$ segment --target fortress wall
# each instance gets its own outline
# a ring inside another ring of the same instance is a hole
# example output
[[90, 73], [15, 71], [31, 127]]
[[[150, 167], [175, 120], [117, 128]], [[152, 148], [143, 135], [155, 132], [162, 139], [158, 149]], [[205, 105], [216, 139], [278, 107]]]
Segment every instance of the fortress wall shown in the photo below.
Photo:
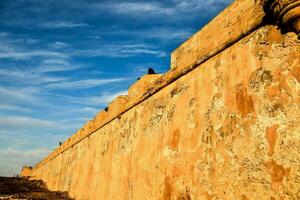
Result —
[[[300, 76], [300, 42], [295, 33], [291, 32], [283, 34], [278, 26], [262, 24], [262, 15], [252, 15], [257, 17], [253, 27], [247, 33], [235, 37], [233, 44], [224, 42], [218, 50], [213, 53], [209, 50], [203, 53], [195, 47], [190, 49], [191, 56], [185, 53], [176, 54], [175, 62], [187, 67], [173, 67], [167, 74], [145, 76], [130, 88], [128, 96], [120, 97], [110, 104], [108, 112], [101, 112], [61, 146], [32, 169], [32, 178], [44, 180], [51, 190], [67, 191], [76, 199], [146, 199], [179, 200], [198, 199], [202, 200], [221, 199], [300, 199], [300, 193]], [[258, 6], [260, 1], [245, 0], [234, 2], [229, 8], [233, 14], [236, 10], [248, 11], [239, 8], [240, 3]], [[188, 41], [179, 48], [185, 49], [180, 52], [188, 52], [189, 45], [203, 45], [200, 39], [193, 42]], [[225, 14], [224, 22], [235, 17]], [[254, 9], [250, 12], [263, 11], [262, 6], [258, 9]], [[224, 41], [230, 38], [225, 34]], [[231, 29], [237, 29], [233, 23]]]
[[43, 166], [34, 170], [34, 176], [45, 181], [51, 190], [66, 190], [77, 199], [203, 199], [271, 199], [298, 199], [300, 184], [300, 131], [299, 122], [300, 56], [299, 41], [294, 33], [282, 35], [277, 27], [269, 25], [259, 29], [203, 64], [111, 122]]
[[88, 122], [63, 144], [57, 148], [36, 166], [37, 167], [44, 164], [83, 139], [111, 121], [123, 113], [127, 111], [165, 87], [174, 81], [179, 77], [184, 75], [215, 55], [219, 53], [246, 35], [250, 33], [259, 27], [263, 26], [263, 20], [266, 16], [263, 5], [266, 0], [236, 0], [213, 20], [200, 31], [193, 36], [172, 53], [171, 58], [171, 69], [166, 74], [160, 75], [147, 75], [143, 77], [129, 89], [127, 101], [123, 101], [116, 110], [112, 102], [110, 112], [105, 112], [103, 111], [99, 112], [95, 118]]

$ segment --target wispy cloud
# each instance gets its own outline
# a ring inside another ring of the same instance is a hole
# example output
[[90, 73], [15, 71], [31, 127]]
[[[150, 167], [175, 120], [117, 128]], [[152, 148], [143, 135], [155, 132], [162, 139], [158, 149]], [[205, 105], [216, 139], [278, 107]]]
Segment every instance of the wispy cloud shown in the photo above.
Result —
[[175, 7], [179, 10], [183, 12], [188, 12], [196, 10], [205, 10], [206, 12], [206, 14], [208, 14], [216, 9], [222, 8], [223, 7], [233, 1], [234, 0], [175, 0]]
[[193, 30], [187, 29], [176, 29], [169, 27], [163, 26], [165, 27], [152, 27], [147, 29], [139, 30], [122, 30], [116, 29], [118, 30], [112, 30], [108, 32], [107, 33], [107, 34], [112, 35], [122, 35], [145, 39], [158, 39], [162, 41], [168, 41], [178, 39], [182, 40], [187, 38], [192, 35]]
[[[12, 60], [19, 61], [34, 59], [54, 60], [67, 60], [73, 57], [103, 57], [124, 58], [143, 55], [149, 55], [159, 57], [164, 57], [168, 54], [159, 47], [152, 44], [142, 43], [116, 44], [104, 44], [100, 46], [93, 47], [91, 46], [87, 49], [74, 49], [70, 47], [67, 43], [59, 42], [50, 43], [46, 49], [34, 49], [27, 47], [23, 45], [12, 43], [11, 39], [7, 39], [1, 47], [0, 45], [0, 59], [8, 59]], [[170, 34], [171, 31], [165, 30], [165, 32], [158, 32], [152, 36], [146, 33], [144, 34], [150, 38], [160, 38], [164, 37], [167, 38], [168, 33], [172, 38], [176, 37], [180, 37], [180, 35], [184, 35], [187, 33]], [[60, 68], [62, 69], [67, 68], [65, 63], [54, 63], [57, 64], [64, 64], [65, 66]], [[136, 36], [140, 36], [144, 33], [140, 33]], [[124, 32], [124, 34], [129, 34], [129, 32]], [[50, 64], [49, 62], [43, 64]], [[17, 46], [20, 45], [21, 47]]]
[[94, 96], [87, 98], [82, 99], [80, 100], [82, 103], [87, 102], [88, 104], [95, 105], [107, 104], [111, 102], [116, 98], [119, 96], [124, 95], [128, 94], [127, 93], [127, 91], [123, 90], [125, 91], [120, 91], [111, 93], [107, 93], [103, 94], [100, 96]]
[[54, 49], [62, 49], [70, 46], [68, 44], [63, 42], [58, 41], [53, 43], [52, 43], [47, 46]]
[[5, 32], [0, 32], [0, 37], [5, 37], [9, 35], [9, 33]]
[[103, 9], [107, 9], [114, 13], [123, 15], [129, 17], [133, 17], [138, 16], [143, 19], [148, 18], [153, 18], [172, 17], [173, 20], [180, 20], [196, 16], [194, 13], [196, 11], [201, 11], [205, 10], [207, 15], [212, 12], [233, 1], [231, 0], [176, 0], [171, 3], [166, 2], [162, 1], [153, 1], [149, 2], [145, 1], [138, 2], [126, 1], [118, 2], [120, 1], [112, 1], [108, 3], [102, 3], [96, 4], [95, 8], [103, 10]]
[[108, 84], [120, 82], [128, 80], [128, 78], [112, 78], [110, 79], [90, 79], [75, 81], [69, 81], [57, 83], [49, 84], [48, 83], [47, 88], [52, 89], [59, 89], [70, 90], [83, 89], [92, 88]]
[[6, 51], [0, 50], [0, 59], [10, 59], [21, 60], [25, 60], [30, 59], [34, 57], [43, 57], [50, 58], [48, 57], [64, 58], [67, 56], [63, 54], [62, 53], [50, 51], [38, 50], [34, 50], [30, 52], [20, 51], [13, 51], [15, 50], [10, 51]]
[[147, 13], [147, 15], [158, 15], [162, 14], [167, 15], [173, 14], [175, 12], [174, 8], [166, 7], [165, 8], [162, 4], [155, 2], [121, 2], [123, 3], [117, 2], [113, 2], [115, 3], [103, 4], [98, 4], [97, 8], [104, 9], [110, 9], [114, 12], [116, 12], [120, 14], [125, 14], [138, 15]]
[[7, 148], [9, 149], [0, 149], [0, 155], [1, 157], [8, 156], [12, 156], [16, 158], [25, 157], [39, 157], [47, 154], [51, 152], [50, 151], [49, 149], [43, 149], [25, 150], [19, 150], [11, 148]]
[[70, 62], [66, 59], [44, 59], [39, 66], [33, 69], [34, 72], [37, 73], [41, 73], [56, 72], [71, 71], [79, 69], [86, 67], [86, 66], [73, 63]]
[[6, 128], [10, 128], [12, 127], [17, 129], [22, 128], [47, 128], [56, 127], [57, 124], [52, 121], [37, 119], [29, 117], [15, 116], [0, 116], [0, 126], [5, 129]]
[[13, 111], [21, 112], [25, 112], [27, 113], [31, 112], [31, 109], [16, 105], [5, 103], [0, 102], [0, 110]]
[[22, 60], [28, 60], [34, 58], [58, 58], [62, 59], [67, 57], [67, 55], [61, 52], [51, 50], [47, 49], [37, 48], [32, 48], [31, 44], [33, 44], [37, 42], [39, 40], [35, 39], [23, 38], [16, 39], [11, 35], [7, 34], [5, 35], [0, 37], [2, 45], [0, 47], [0, 61], [1, 59]]
[[91, 57], [105, 57], [122, 58], [138, 56], [147, 55], [151, 55], [159, 57], [164, 57], [167, 55], [165, 51], [163, 51], [157, 47], [152, 45], [142, 44], [112, 44], [108, 45], [103, 45], [102, 47], [94, 49], [82, 50], [75, 52], [74, 55], [88, 56]]
[[68, 21], [57, 21], [53, 22], [46, 22], [40, 25], [40, 27], [44, 28], [53, 29], [59, 29], [72, 28], [85, 27], [89, 26], [88, 24], [84, 23], [80, 23]]
[[139, 33], [141, 37], [159, 39], [163, 41], [166, 40], [182, 39], [180, 40], [186, 39], [192, 35], [192, 31], [189, 29], [176, 29], [168, 27], [156, 27], [149, 30], [144, 31]]
[[63, 99], [71, 104], [85, 105], [84, 106], [85, 109], [85, 106], [90, 106], [95, 107], [104, 106], [111, 102], [112, 101], [117, 97], [121, 95], [127, 95], [127, 90], [123, 90], [119, 91], [109, 92], [104, 92], [103, 94], [95, 96], [81, 97], [70, 96], [62, 95], [58, 95], [58, 97]]
[[31, 102], [36, 100], [35, 94], [39, 92], [37, 89], [33, 88], [16, 88], [4, 87], [0, 86], [0, 93], [1, 99], [2, 101], [6, 100], [11, 102], [12, 101]]
[[[0, 69], [0, 77], [5, 77], [5, 81], [9, 81], [14, 82], [14, 81], [21, 84], [27, 84], [34, 85], [41, 84], [58, 82], [67, 80], [67, 78], [65, 77], [49, 76], [41, 73], [45, 72], [58, 71], [62, 71], [67, 70], [67, 69], [60, 66], [39, 66], [38, 68], [34, 69], [30, 68], [30, 69], [24, 71], [24, 70], [16, 68], [6, 68]], [[0, 90], [1, 92], [1, 87]]]

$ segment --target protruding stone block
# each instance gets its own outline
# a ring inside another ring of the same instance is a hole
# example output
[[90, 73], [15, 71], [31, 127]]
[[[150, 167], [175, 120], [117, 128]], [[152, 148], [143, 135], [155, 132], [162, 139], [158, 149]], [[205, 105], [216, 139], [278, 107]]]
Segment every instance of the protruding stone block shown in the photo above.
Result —
[[69, 138], [65, 141], [66, 145], [66, 148], [69, 148], [70, 146], [71, 141], [71, 137]]
[[109, 104], [108, 111], [109, 118], [111, 119], [115, 117], [121, 113], [119, 112], [122, 112], [125, 108], [128, 103], [128, 101], [129, 99], [127, 95], [122, 95], [120, 96], [119, 96]]
[[102, 111], [98, 113], [95, 117], [95, 129], [99, 129], [106, 121], [108, 116], [108, 112], [104, 111]]
[[70, 139], [68, 147], [72, 146], [74, 144], [75, 140], [75, 134], [71, 136]]
[[187, 70], [187, 68], [193, 68], [201, 64], [206, 60], [220, 52], [246, 35], [254, 30], [262, 24], [263, 18], [266, 16], [263, 4], [268, 0], [238, 0], [240, 1], [235, 1], [226, 9], [216, 17], [208, 24], [184, 43], [171, 54], [171, 69], [181, 70], [182, 71]]
[[145, 75], [142, 77], [135, 83], [130, 87], [128, 91], [129, 101], [131, 103], [133, 103], [142, 97], [145, 93], [158, 78], [162, 76], [161, 74], [153, 74], [149, 75]]
[[84, 129], [84, 132], [83, 137], [84, 137], [88, 135], [94, 131], [94, 120], [89, 120], [91, 121], [88, 121], [85, 125], [83, 129]]
[[74, 136], [74, 142], [72, 143], [76, 143], [83, 138], [84, 134], [84, 128], [81, 128], [81, 130], [80, 128]]
[[31, 177], [32, 175], [32, 167], [26, 166], [25, 165], [22, 169], [20, 176], [23, 177]]

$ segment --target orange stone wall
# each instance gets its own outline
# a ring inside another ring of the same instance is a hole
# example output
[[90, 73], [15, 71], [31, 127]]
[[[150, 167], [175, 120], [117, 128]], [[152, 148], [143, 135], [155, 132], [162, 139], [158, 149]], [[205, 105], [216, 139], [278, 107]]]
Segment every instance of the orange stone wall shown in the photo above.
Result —
[[[242, 12], [258, 18], [253, 19], [256, 23], [252, 26], [242, 23], [238, 26], [228, 23], [227, 31], [238, 29], [248, 30], [247, 34], [221, 35], [217, 39], [214, 32], [211, 39], [206, 34], [207, 40], [233, 41], [217, 47], [218, 51], [211, 53], [214, 49], [205, 51], [197, 50], [203, 40], [201, 33], [196, 41], [189, 40], [173, 53], [172, 68], [167, 74], [145, 76], [129, 89], [129, 96], [121, 96], [111, 103], [107, 112], [102, 111], [97, 116], [46, 158], [32, 169], [32, 178], [44, 180], [50, 190], [68, 191], [71, 197], [78, 199], [140, 200], [144, 199], [173, 200], [215, 200], [219, 199], [264, 200], [300, 199], [300, 42], [296, 33], [289, 31], [285, 33], [275, 24], [264, 24], [262, 19], [264, 15], [261, 5], [255, 0], [241, 0], [235, 2], [221, 14], [223, 21], [228, 22], [235, 17], [243, 19]], [[208, 26], [213, 27], [216, 22], [212, 21]], [[183, 52], [191, 52], [192, 56]]]
[[31, 177], [32, 175], [32, 167], [24, 166], [21, 171], [20, 176], [23, 177]]

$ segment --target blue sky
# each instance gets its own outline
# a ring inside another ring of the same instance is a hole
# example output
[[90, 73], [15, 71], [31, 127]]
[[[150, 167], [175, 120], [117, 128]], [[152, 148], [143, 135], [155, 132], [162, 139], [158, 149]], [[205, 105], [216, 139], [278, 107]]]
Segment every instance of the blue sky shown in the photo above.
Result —
[[110, 101], [120, 94], [125, 94], [129, 86], [140, 76], [146, 73], [148, 67], [153, 67], [158, 73], [164, 73], [169, 69], [170, 55], [172, 51], [209, 21], [229, 4], [232, 0], [155, 0], [151, 1], [143, 0], [138, 1], [130, 0], [20, 0], [0, 0], [0, 151], [0, 176], [8, 176], [18, 173], [23, 165], [33, 165], [49, 153], [58, 145], [59, 141], [63, 141], [70, 136], [101, 109], [105, 108]]

